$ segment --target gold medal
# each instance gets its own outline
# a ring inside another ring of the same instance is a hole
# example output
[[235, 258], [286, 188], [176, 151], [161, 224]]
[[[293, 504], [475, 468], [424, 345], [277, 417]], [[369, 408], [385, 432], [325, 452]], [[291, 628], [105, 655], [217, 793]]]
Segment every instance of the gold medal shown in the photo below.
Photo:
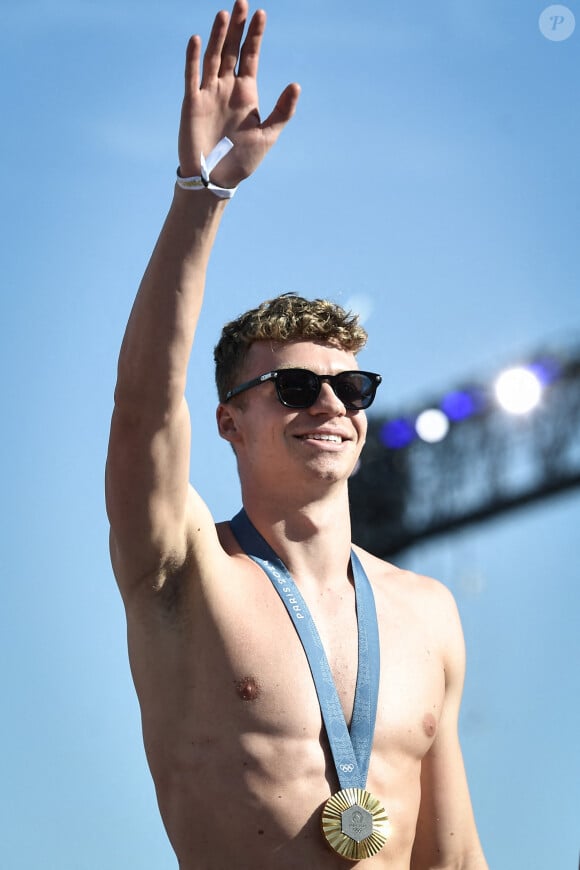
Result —
[[390, 823], [384, 807], [375, 797], [366, 790], [355, 788], [346, 788], [334, 794], [324, 805], [321, 821], [323, 833], [331, 848], [344, 858], [355, 861], [371, 857], [382, 849], [390, 833]]

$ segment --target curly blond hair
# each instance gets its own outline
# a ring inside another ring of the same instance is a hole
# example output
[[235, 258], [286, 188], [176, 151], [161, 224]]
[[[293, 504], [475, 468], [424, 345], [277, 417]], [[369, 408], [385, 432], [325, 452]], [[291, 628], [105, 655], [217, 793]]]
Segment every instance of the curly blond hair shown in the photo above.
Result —
[[219, 341], [214, 350], [216, 384], [220, 402], [224, 402], [227, 392], [237, 384], [250, 347], [255, 341], [268, 340], [278, 342], [301, 341], [319, 341], [333, 345], [355, 354], [363, 348], [367, 340], [367, 333], [360, 323], [357, 315], [347, 311], [337, 304], [323, 299], [308, 300], [293, 293], [286, 293], [265, 302], [241, 315], [224, 326]]

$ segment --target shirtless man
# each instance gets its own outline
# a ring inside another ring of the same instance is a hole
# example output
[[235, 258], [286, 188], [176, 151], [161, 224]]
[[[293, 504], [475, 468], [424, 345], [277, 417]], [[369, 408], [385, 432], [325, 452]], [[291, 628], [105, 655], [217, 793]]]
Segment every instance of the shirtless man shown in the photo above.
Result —
[[[251, 18], [245, 39], [247, 0], [236, 0], [232, 14], [218, 13], [202, 60], [200, 38], [192, 37], [187, 49], [185, 94], [179, 136], [180, 176], [200, 177], [202, 161], [227, 136], [234, 147], [208, 170], [214, 189], [199, 181], [176, 187], [172, 205], [136, 298], [121, 350], [107, 469], [107, 503], [111, 526], [111, 559], [126, 608], [131, 667], [141, 707], [144, 741], [164, 823], [182, 870], [322, 870], [354, 865], [328, 844], [321, 829], [321, 810], [340, 786], [310, 669], [296, 629], [266, 573], [243, 552], [227, 521], [216, 526], [203, 500], [189, 485], [191, 426], [184, 394], [189, 356], [202, 300], [207, 263], [229, 190], [252, 174], [295, 111], [300, 87], [289, 84], [266, 121], [259, 120], [256, 77], [265, 16], [261, 10]], [[228, 397], [226, 392], [268, 372], [298, 367], [325, 376], [358, 369], [355, 353], [364, 341], [364, 330], [349, 318], [340, 325], [290, 332], [291, 341], [276, 333], [271, 312], [304, 304], [291, 296], [264, 308], [268, 339], [258, 336], [235, 357], [237, 344], [228, 330], [218, 351], [218, 432], [236, 451], [244, 507], [251, 521], [287, 567], [312, 614], [324, 646], [346, 722], [351, 722], [357, 674], [357, 618], [352, 572], [347, 481], [363, 447], [367, 425], [364, 411], [350, 406], [352, 383], [316, 379], [306, 407], [287, 407], [279, 399], [298, 395], [275, 376]], [[402, 571], [355, 547], [373, 589], [378, 621], [381, 660], [377, 715], [366, 788], [384, 806], [390, 825], [385, 845], [366, 861], [377, 870], [486, 870], [476, 829], [456, 730], [465, 664], [460, 622], [450, 593], [436, 581]], [[330, 305], [334, 318], [345, 321], [342, 310]], [[239, 324], [243, 340], [250, 328]]]

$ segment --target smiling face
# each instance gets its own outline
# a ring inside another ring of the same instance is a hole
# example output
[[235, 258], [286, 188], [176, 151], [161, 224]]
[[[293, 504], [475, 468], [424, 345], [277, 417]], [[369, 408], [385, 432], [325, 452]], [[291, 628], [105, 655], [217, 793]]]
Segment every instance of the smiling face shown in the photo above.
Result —
[[[288, 491], [297, 486], [305, 488], [323, 481], [327, 483], [346, 481], [357, 461], [365, 440], [368, 425], [363, 411], [347, 411], [328, 383], [323, 382], [317, 401], [307, 409], [289, 409], [278, 401], [274, 382], [266, 382], [250, 389], [218, 408], [218, 422], [221, 435], [235, 447], [242, 484], [256, 485], [262, 488], [273, 485]], [[277, 343], [258, 341], [251, 346], [240, 382], [248, 380], [270, 371], [282, 368], [305, 368], [321, 375], [356, 369], [358, 365], [354, 354], [332, 345], [311, 341]]]

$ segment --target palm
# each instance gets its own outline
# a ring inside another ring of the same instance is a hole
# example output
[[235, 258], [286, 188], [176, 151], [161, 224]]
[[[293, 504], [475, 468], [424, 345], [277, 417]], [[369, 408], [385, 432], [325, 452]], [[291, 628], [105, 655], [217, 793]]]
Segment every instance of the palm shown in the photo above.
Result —
[[220, 163], [211, 177], [224, 186], [235, 186], [254, 171], [294, 112], [299, 92], [298, 86], [290, 85], [281, 95], [274, 110], [265, 121], [261, 122], [258, 103], [257, 74], [260, 47], [265, 24], [265, 15], [259, 11], [252, 18], [245, 41], [240, 44], [247, 13], [246, 0], [237, 0], [228, 27], [228, 16], [220, 12], [215, 20], [204, 57], [202, 71], [200, 77], [200, 40], [195, 36], [187, 47], [186, 82], [179, 137], [179, 156], [182, 175], [200, 174], [200, 153], [207, 155], [222, 137], [227, 136], [234, 142], [234, 148]]

